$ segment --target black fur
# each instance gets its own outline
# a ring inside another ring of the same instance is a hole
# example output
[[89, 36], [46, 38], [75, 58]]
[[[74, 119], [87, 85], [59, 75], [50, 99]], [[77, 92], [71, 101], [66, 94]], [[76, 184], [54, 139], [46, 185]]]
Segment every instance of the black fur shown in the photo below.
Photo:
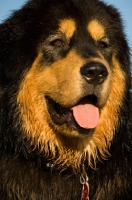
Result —
[[[126, 85], [127, 85], [120, 114], [118, 126], [116, 128], [110, 151], [111, 155], [108, 160], [97, 162], [97, 171], [87, 166], [87, 173], [89, 177], [90, 193], [90, 200], [132, 200], [132, 125], [130, 87], [130, 57], [129, 48], [123, 32], [123, 29], [119, 14], [115, 8], [106, 5], [100, 1], [96, 0], [30, 0], [23, 8], [16, 12], [0, 26], [0, 87], [1, 91], [0, 114], [0, 200], [49, 200], [80, 200], [82, 187], [79, 180], [80, 174], [74, 174], [70, 168], [61, 173], [62, 169], [59, 170], [55, 167], [47, 169], [46, 165], [50, 162], [48, 158], [42, 158], [38, 156], [36, 151], [31, 151], [28, 141], [23, 136], [21, 125], [22, 122], [19, 119], [19, 112], [16, 100], [20, 84], [26, 72], [31, 66], [37, 55], [37, 51], [41, 45], [46, 39], [57, 27], [58, 19], [72, 17], [80, 24], [84, 23], [95, 15], [106, 24], [107, 29], [114, 45], [115, 52], [125, 74], [127, 74]], [[111, 58], [109, 55], [105, 55], [108, 62]], [[47, 62], [53, 62], [51, 58], [47, 57]], [[84, 37], [80, 34], [80, 40]], [[79, 40], [77, 45], [80, 45]], [[83, 43], [80, 48], [83, 48]], [[109, 24], [111, 25], [109, 30]]]

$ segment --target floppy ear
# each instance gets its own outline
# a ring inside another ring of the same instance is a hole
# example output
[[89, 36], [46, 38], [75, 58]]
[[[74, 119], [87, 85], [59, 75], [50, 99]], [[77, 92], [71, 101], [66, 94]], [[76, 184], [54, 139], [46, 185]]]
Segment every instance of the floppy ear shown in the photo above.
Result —
[[5, 73], [7, 76], [7, 77], [12, 79], [17, 73], [18, 70], [17, 67], [19, 64], [20, 60], [18, 44], [18, 39], [16, 33], [15, 33], [13, 28], [10, 23], [10, 20], [8, 20], [8, 21], [0, 25], [0, 64], [2, 68], [3, 70], [4, 68]]
[[28, 67], [30, 67], [33, 60], [35, 56], [35, 52], [33, 46], [30, 44], [35, 44], [30, 42], [31, 38], [30, 30], [26, 29], [30, 29], [30, 25], [27, 25], [26, 20], [23, 13], [21, 14], [23, 15], [19, 15], [19, 13], [15, 13], [13, 16], [0, 25], [0, 64], [2, 68], [3, 68], [8, 79], [12, 79], [14, 78]]

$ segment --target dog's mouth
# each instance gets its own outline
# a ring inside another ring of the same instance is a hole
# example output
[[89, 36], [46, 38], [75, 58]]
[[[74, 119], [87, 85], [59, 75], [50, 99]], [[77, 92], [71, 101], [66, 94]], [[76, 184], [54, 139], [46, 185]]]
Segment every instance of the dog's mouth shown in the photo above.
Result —
[[94, 95], [89, 95], [85, 97], [84, 97], [74, 106], [70, 108], [63, 107], [63, 106], [56, 102], [51, 98], [48, 96], [46, 96], [46, 100], [49, 113], [53, 121], [58, 125], [67, 124], [71, 124], [77, 127], [79, 127], [85, 129], [92, 129], [96, 127], [98, 123], [99, 119], [99, 110], [97, 106], [97, 97]]

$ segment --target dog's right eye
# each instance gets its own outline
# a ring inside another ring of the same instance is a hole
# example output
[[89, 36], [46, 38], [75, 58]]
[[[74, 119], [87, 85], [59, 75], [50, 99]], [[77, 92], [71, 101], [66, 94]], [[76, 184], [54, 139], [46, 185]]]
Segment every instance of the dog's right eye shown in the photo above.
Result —
[[57, 47], [59, 47], [63, 45], [64, 43], [65, 42], [61, 39], [56, 39], [52, 41], [51, 40], [50, 45]]
[[101, 41], [99, 42], [98, 43], [98, 47], [102, 49], [109, 47], [108, 46], [106, 42]]
[[105, 49], [109, 47], [110, 46], [108, 38], [103, 38], [97, 42], [97, 46], [101, 49]]

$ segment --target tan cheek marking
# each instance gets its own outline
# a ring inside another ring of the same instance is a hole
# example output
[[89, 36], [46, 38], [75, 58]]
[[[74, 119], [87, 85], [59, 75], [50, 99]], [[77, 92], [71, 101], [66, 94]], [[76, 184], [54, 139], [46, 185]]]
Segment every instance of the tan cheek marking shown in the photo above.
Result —
[[58, 142], [53, 131], [50, 128], [47, 122], [49, 120], [48, 117], [47, 113], [46, 104], [44, 100], [44, 96], [43, 89], [39, 90], [40, 75], [41, 73], [39, 69], [40, 63], [40, 61], [42, 54], [40, 53], [33, 64], [31, 68], [27, 73], [25, 77], [25, 78], [21, 84], [18, 95], [17, 100], [20, 112], [20, 117], [22, 121], [22, 125], [24, 137], [28, 138], [27, 139], [33, 147], [35, 150], [36, 146], [39, 150], [39, 151], [45, 153], [45, 155], [48, 155], [50, 150], [52, 152], [53, 156], [55, 156], [56, 148], [55, 146], [59, 146]]
[[[76, 96], [81, 93], [81, 89], [79, 81], [81, 78], [80, 74], [78, 69], [85, 63], [84, 59], [78, 56], [74, 50], [71, 50], [68, 55], [64, 58], [60, 60], [57, 61], [50, 66], [44, 67], [46, 68], [37, 74], [37, 70], [36, 68], [33, 73], [33, 67], [32, 69], [33, 75], [32, 76], [36, 77], [37, 89], [39, 91], [43, 90], [46, 94], [64, 106], [69, 107], [71, 106], [69, 105], [76, 103], [78, 97]], [[73, 82], [77, 82], [78, 83], [74, 86], [74, 90], [73, 87]], [[77, 94], [75, 95], [75, 90]], [[69, 95], [70, 99], [66, 97], [68, 97]], [[74, 98], [75, 96], [76, 98], [76, 99]], [[31, 70], [30, 73], [31, 75]], [[71, 98], [71, 102], [70, 100]]]
[[87, 29], [91, 36], [94, 40], [98, 40], [104, 37], [105, 35], [105, 30], [103, 26], [100, 22], [96, 20], [91, 20], [93, 21], [90, 21], [87, 27]]
[[59, 30], [67, 36], [67, 38], [73, 37], [71, 36], [73, 35], [75, 30], [76, 30], [76, 25], [74, 20], [70, 19], [65, 19], [61, 20], [61, 21], [59, 25]]

